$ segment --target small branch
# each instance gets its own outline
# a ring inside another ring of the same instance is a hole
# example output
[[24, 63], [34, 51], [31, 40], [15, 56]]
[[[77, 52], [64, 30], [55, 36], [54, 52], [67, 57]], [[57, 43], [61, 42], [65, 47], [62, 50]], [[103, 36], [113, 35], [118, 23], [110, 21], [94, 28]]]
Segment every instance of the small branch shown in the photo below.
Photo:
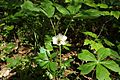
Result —
[[56, 34], [55, 27], [51, 19], [50, 20], [51, 24], [54, 31], [55, 36]]
[[84, 75], [83, 74], [84, 78], [85, 78], [89, 80], [94, 80], [90, 77], [88, 77]]
[[65, 31], [64, 35], [66, 35], [67, 32], [70, 25], [72, 21], [72, 18], [67, 26], [66, 30]]
[[98, 35], [98, 39], [99, 38], [101, 34], [104, 29], [104, 27], [108, 22], [112, 20], [113, 19], [111, 19], [107, 21], [103, 24], [101, 29]]

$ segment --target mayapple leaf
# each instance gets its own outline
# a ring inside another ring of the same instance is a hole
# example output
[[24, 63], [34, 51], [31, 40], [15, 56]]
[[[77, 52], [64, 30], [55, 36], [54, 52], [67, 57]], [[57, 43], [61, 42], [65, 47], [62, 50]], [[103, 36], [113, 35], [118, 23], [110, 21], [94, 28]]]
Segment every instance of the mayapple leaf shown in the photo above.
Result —
[[52, 45], [50, 41], [46, 41], [48, 42], [45, 42], [45, 47], [47, 50], [52, 51], [53, 49]]
[[42, 10], [41, 10], [46, 16], [50, 18], [51, 17], [54, 15], [55, 9], [53, 6], [52, 2], [50, 1], [46, 1], [48, 2], [42, 2], [41, 6]]
[[115, 51], [111, 49], [110, 48], [111, 52], [110, 58], [114, 59], [118, 60], [116, 59], [120, 60], [120, 54], [119, 56], [118, 52]]
[[55, 62], [49, 62], [49, 66], [50, 70], [54, 71], [54, 73], [57, 69], [57, 63]]
[[104, 66], [113, 71], [116, 72], [120, 73], [120, 68], [118, 64], [114, 61], [112, 60], [108, 60], [110, 61], [103, 61], [101, 62]]
[[88, 32], [84, 32], [82, 33], [88, 36], [90, 36], [96, 39], [97, 38], [99, 37], [95, 34], [95, 33], [87, 31]]
[[95, 63], [93, 62], [89, 62], [91, 63], [87, 63], [79, 66], [78, 69], [81, 70], [81, 74], [87, 74], [91, 72], [94, 68], [95, 67]]
[[101, 11], [101, 15], [106, 16], [106, 15], [110, 15], [109, 11]]
[[87, 5], [91, 7], [97, 8], [95, 7], [98, 6], [94, 3], [84, 3]]
[[97, 64], [96, 71], [96, 76], [98, 80], [111, 80], [109, 76], [110, 74], [108, 70], [106, 68], [99, 64]]
[[99, 6], [101, 8], [108, 8], [108, 5], [106, 4], [97, 4], [97, 6]]
[[94, 19], [100, 16], [101, 16], [102, 11], [101, 11], [94, 9], [89, 9], [82, 11], [78, 11], [80, 12], [73, 17], [79, 17], [83, 19]]
[[45, 61], [40, 59], [36, 59], [37, 64], [44, 69], [46, 69], [49, 65], [49, 61]]
[[84, 0], [84, 3], [89, 6], [92, 7], [96, 7], [96, 3], [95, 5], [94, 0]]
[[49, 60], [48, 57], [46, 49], [43, 48], [45, 47], [41, 47], [40, 50], [40, 54], [39, 52], [37, 58], [43, 60]]
[[78, 6], [72, 5], [70, 5], [66, 8], [69, 10], [70, 14], [76, 14], [79, 10], [81, 7], [81, 5], [76, 5]]
[[46, 49], [43, 47], [42, 47], [38, 50], [40, 50], [40, 53], [46, 53]]
[[104, 39], [104, 41], [107, 45], [111, 47], [116, 45], [113, 44], [113, 43], [106, 39]]
[[56, 57], [57, 55], [57, 53], [55, 52], [51, 54], [50, 53], [50, 57], [51, 59]]
[[96, 59], [94, 55], [90, 52], [87, 50], [82, 50], [82, 53], [78, 54], [78, 58], [85, 61], [96, 61]]
[[102, 43], [93, 41], [94, 40], [85, 39], [84, 44], [85, 45], [89, 45], [90, 44], [92, 50], [96, 50], [96, 51], [100, 49], [100, 48], [104, 48], [103, 47]]
[[54, 4], [54, 5], [58, 11], [64, 15], [69, 15], [70, 14], [68, 10], [62, 6], [58, 4]]
[[111, 15], [112, 15], [117, 19], [118, 19], [120, 15], [120, 11], [111, 11]]
[[98, 60], [102, 60], [111, 55], [111, 50], [108, 48], [101, 48], [95, 53], [97, 53], [98, 59]]
[[22, 9], [33, 11], [38, 11], [36, 12], [40, 11], [40, 9], [34, 6], [34, 4], [30, 1], [25, 1], [21, 6]]
[[54, 50], [53, 49], [52, 42], [51, 44], [52, 39], [49, 35], [45, 35], [44, 42], [45, 40], [45, 48], [50, 51]]

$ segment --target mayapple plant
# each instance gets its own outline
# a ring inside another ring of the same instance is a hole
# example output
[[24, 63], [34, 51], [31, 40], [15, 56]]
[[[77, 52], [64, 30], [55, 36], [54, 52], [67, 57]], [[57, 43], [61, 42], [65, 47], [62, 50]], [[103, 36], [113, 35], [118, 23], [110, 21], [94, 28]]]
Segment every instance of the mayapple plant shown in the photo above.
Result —
[[[57, 76], [61, 76], [61, 74], [63, 67], [62, 69], [62, 65], [61, 50], [62, 52], [61, 46], [64, 45], [62, 46], [67, 46], [68, 41], [67, 43], [66, 39], [67, 41], [67, 36], [63, 35], [60, 33], [58, 35], [54, 36], [51, 38], [50, 36], [46, 36], [45, 41], [45, 48], [43, 47], [40, 48], [40, 53], [38, 53], [38, 55], [34, 58], [37, 64], [42, 68], [47, 70], [46, 73], [49, 77], [51, 79], [55, 79], [59, 77]], [[56, 44], [59, 48], [59, 51], [55, 51], [54, 52], [53, 47], [51, 43], [52, 42], [55, 46]], [[56, 57], [59, 55], [60, 55], [60, 57]], [[59, 59], [59, 62], [56, 61]]]
[[59, 34], [55, 36], [51, 39], [53, 39], [53, 44], [55, 44], [59, 46], [59, 49], [60, 53], [59, 51], [60, 55], [60, 68], [61, 66], [61, 45], [63, 45], [67, 44], [67, 40], [66, 42], [67, 38], [66, 36], [61, 34], [60, 32]]
[[86, 49], [82, 50], [82, 51], [79, 55], [78, 53], [78, 58], [81, 60], [86, 61], [86, 63], [79, 66], [78, 68], [81, 72], [82, 75], [85, 75], [90, 73], [91, 72], [93, 71], [91, 70], [96, 70], [96, 78], [99, 80], [113, 80], [110, 77], [110, 71], [109, 73], [108, 69], [115, 72], [118, 72], [119, 76], [120, 74], [120, 69], [119, 65], [114, 61], [117, 59], [119, 59], [120, 61], [120, 57], [117, 52], [109, 48], [105, 48], [102, 44], [98, 38], [96, 34], [89, 32], [84, 32], [85, 35], [89, 35], [91, 37], [95, 39], [96, 40], [91, 40], [87, 39], [85, 40], [84, 45], [90, 45], [90, 47], [91, 51], [90, 51]]
[[66, 36], [61, 34], [60, 32], [59, 34], [55, 36], [51, 39], [53, 39], [53, 44], [60, 45], [58, 46], [63, 45], [67, 44], [67, 40], [66, 42], [67, 38]]

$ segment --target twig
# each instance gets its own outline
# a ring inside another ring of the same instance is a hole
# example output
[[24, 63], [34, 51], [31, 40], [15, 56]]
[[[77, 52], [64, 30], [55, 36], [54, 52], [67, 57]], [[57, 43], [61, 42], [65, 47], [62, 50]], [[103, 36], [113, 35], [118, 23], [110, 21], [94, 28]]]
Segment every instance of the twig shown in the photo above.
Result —
[[94, 80], [90, 77], [88, 77], [84, 75], [83, 74], [84, 78], [85, 78], [89, 80]]
[[65, 31], [64, 35], [66, 35], [67, 32], [70, 25], [72, 21], [72, 18], [67, 26], [66, 30]]
[[51, 19], [50, 20], [51, 24], [54, 31], [55, 36], [56, 34], [55, 27]]
[[113, 19], [111, 19], [107, 21], [103, 24], [101, 29], [98, 35], [98, 39], [99, 38], [104, 28], [104, 27], [106, 24], [107, 23]]

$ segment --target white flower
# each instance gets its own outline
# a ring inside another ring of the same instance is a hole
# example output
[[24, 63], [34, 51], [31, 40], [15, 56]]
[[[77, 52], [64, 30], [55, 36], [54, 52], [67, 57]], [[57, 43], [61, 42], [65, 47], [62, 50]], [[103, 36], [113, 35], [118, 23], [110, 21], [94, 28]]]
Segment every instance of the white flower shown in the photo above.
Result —
[[52, 38], [53, 42], [53, 44], [60, 45], [65, 45], [67, 43], [66, 39], [67, 41], [67, 37], [66, 36], [61, 34], [60, 32], [59, 34], [55, 36]]

